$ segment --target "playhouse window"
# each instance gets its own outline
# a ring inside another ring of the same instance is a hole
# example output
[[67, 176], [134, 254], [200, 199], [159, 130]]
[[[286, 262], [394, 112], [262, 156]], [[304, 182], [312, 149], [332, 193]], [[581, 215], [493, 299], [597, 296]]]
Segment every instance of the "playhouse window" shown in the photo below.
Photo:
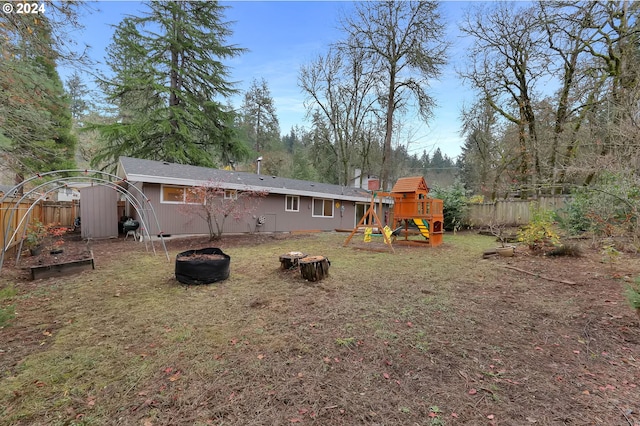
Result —
[[312, 217], [333, 217], [333, 199], [325, 199], [313, 198], [313, 204]]
[[236, 190], [225, 190], [224, 193], [224, 199], [231, 199], [236, 200], [238, 195], [238, 191]]
[[299, 196], [286, 195], [285, 204], [285, 211], [292, 212], [299, 212]]

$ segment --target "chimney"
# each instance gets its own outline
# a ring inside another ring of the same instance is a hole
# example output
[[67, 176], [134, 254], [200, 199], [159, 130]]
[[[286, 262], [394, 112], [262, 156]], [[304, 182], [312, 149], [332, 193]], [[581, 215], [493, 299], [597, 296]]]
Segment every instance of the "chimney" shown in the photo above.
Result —
[[263, 158], [261, 155], [260, 157], [258, 157], [256, 161], [257, 163], [257, 174], [260, 175], [261, 171], [261, 162]]
[[362, 187], [361, 180], [361, 169], [357, 168], [354, 170], [353, 187], [356, 188], [360, 188]]
[[375, 178], [369, 178], [367, 183], [368, 185], [368, 190], [372, 191], [376, 191], [380, 189], [380, 184], [379, 179]]

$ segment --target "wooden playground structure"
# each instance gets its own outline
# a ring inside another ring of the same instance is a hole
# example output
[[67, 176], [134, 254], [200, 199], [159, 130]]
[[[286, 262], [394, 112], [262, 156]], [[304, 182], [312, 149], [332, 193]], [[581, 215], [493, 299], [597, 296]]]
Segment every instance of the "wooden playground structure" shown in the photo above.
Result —
[[[391, 192], [373, 192], [368, 209], [344, 242], [346, 247], [356, 233], [364, 232], [364, 242], [370, 242], [373, 235], [381, 236], [388, 247], [394, 252], [392, 243], [408, 245], [417, 245], [434, 247], [443, 243], [443, 200], [428, 197], [429, 189], [423, 176], [407, 177], [398, 179]], [[394, 201], [393, 209], [389, 217], [392, 228], [381, 221], [376, 209], [376, 197], [380, 203], [378, 210], [382, 211], [382, 197], [392, 197]], [[418, 240], [408, 238], [416, 234], [425, 238]]]

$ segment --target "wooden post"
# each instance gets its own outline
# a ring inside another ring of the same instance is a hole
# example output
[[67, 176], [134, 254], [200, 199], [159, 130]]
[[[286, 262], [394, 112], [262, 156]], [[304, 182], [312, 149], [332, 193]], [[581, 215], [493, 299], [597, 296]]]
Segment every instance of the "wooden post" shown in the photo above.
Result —
[[279, 258], [281, 265], [281, 270], [287, 270], [297, 268], [300, 259], [307, 257], [307, 255], [301, 252], [289, 252], [280, 256]]
[[[373, 226], [377, 225], [380, 230], [382, 230], [382, 224], [376, 212], [375, 205], [375, 199], [376, 193], [374, 192], [368, 208], [364, 215], [342, 245], [346, 247], [352, 238], [358, 231], [360, 227], [365, 226], [365, 222], [367, 222], [367, 226], [373, 227]], [[394, 253], [394, 251], [390, 237], [383, 230], [382, 235], [384, 239], [385, 244], [389, 246], [390, 250]], [[386, 196], [388, 193], [380, 193], [379, 196]]]
[[299, 260], [299, 264], [301, 272], [303, 278], [311, 282], [319, 281], [328, 276], [329, 268], [329, 262], [327, 258], [323, 256], [309, 256]]

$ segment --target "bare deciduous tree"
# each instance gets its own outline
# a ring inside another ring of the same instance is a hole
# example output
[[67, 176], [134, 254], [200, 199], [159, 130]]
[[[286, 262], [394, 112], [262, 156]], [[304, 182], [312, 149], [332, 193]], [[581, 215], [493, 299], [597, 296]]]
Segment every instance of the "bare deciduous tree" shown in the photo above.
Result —
[[438, 77], [446, 60], [445, 54], [447, 45], [444, 39], [444, 26], [440, 19], [437, 1], [397, 1], [388, 0], [382, 1], [357, 3], [354, 16], [344, 18], [342, 26], [348, 37], [341, 46], [362, 52], [363, 57], [368, 61], [369, 70], [378, 76], [379, 82], [377, 87], [379, 99], [384, 111], [385, 123], [385, 133], [381, 172], [381, 182], [384, 188], [389, 182], [394, 122], [397, 113], [408, 107], [410, 96], [416, 100], [421, 116], [426, 120], [430, 119], [435, 102], [427, 91], [430, 79]]
[[462, 77], [471, 83], [485, 101], [504, 119], [518, 127], [517, 152], [519, 160], [517, 177], [523, 188], [536, 186], [541, 177], [541, 171], [536, 124], [535, 102], [536, 86], [545, 72], [550, 59], [543, 48], [544, 41], [533, 7], [522, 8], [512, 3], [500, 3], [487, 10], [483, 7], [479, 7], [467, 15], [461, 30], [473, 38], [474, 44], [469, 53], [472, 63], [466, 71], [461, 72]]
[[331, 49], [326, 55], [318, 57], [315, 61], [300, 70], [299, 84], [307, 96], [306, 104], [309, 114], [326, 123], [330, 140], [327, 145], [337, 159], [339, 167], [338, 179], [340, 184], [348, 185], [353, 165], [357, 163], [356, 154], [360, 154], [363, 162], [367, 160], [371, 141], [367, 136], [368, 128], [377, 121], [375, 110], [377, 99], [374, 92], [376, 82], [375, 75], [370, 72], [365, 72], [362, 52], [355, 49]]

